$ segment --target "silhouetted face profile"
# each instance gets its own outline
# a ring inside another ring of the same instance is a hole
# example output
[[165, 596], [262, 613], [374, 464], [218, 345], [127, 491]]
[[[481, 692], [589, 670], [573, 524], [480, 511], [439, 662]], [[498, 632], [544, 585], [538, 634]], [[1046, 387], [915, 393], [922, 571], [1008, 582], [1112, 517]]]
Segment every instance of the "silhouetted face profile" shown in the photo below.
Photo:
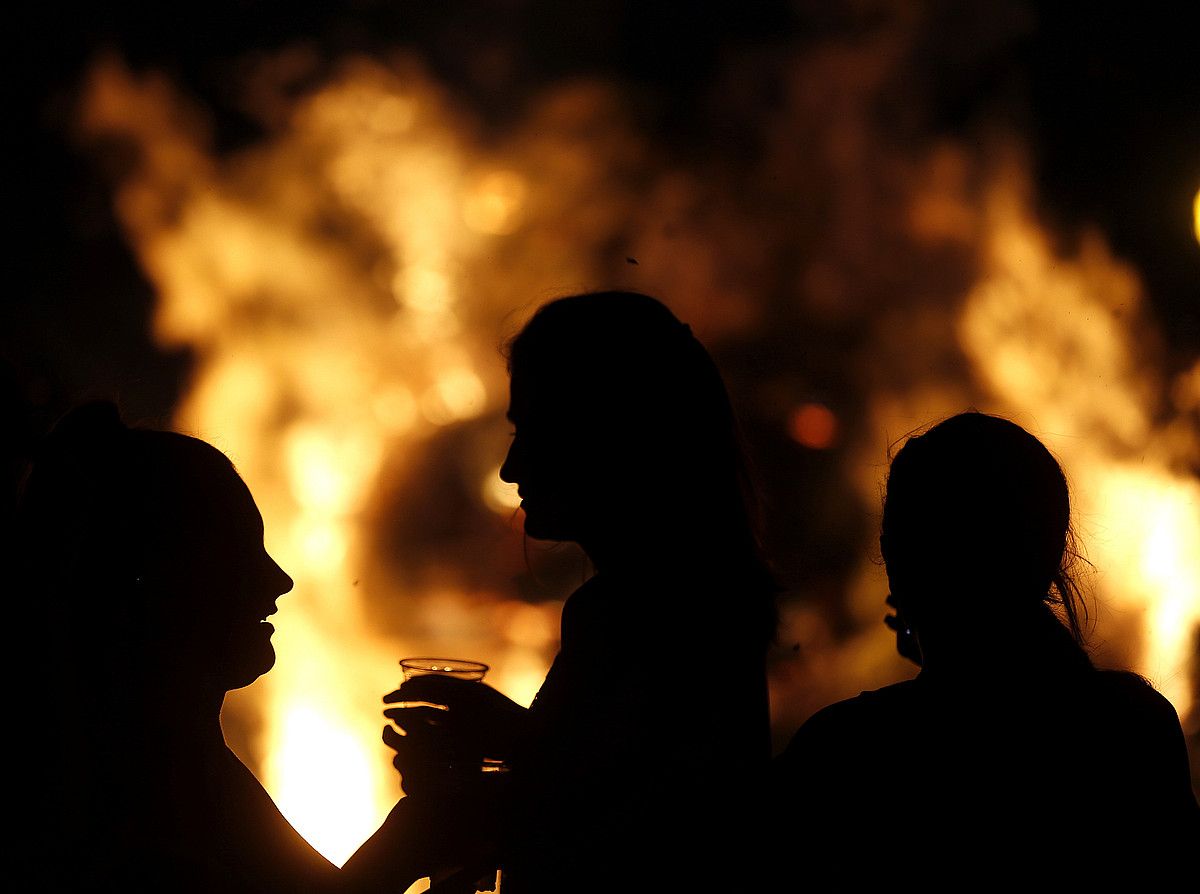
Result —
[[688, 329], [659, 301], [637, 293], [609, 292], [564, 297], [542, 307], [509, 346], [510, 418], [515, 432], [500, 477], [517, 485], [525, 515], [525, 533], [537, 539], [578, 541], [588, 552], [638, 542], [647, 547], [719, 542], [722, 550], [753, 552], [741, 477], [743, 469], [732, 412], [724, 385], [709, 355]]
[[192, 478], [181, 483], [177, 497], [178, 524], [148, 567], [141, 583], [155, 614], [158, 632], [151, 632], [166, 650], [174, 650], [179, 661], [207, 677], [222, 690], [244, 687], [274, 666], [275, 655], [271, 640], [274, 628], [266, 619], [277, 610], [276, 599], [291, 589], [294, 583], [264, 549], [262, 520], [251, 494], [228, 460], [214, 449], [195, 441], [197, 454], [190, 463]]
[[620, 483], [604, 473], [623, 466], [619, 455], [607, 466], [602, 466], [599, 461], [607, 435], [589, 428], [584, 420], [577, 418], [574, 407], [556, 402], [553, 389], [541, 388], [536, 368], [512, 375], [509, 419], [513, 426], [512, 442], [500, 473], [503, 479], [518, 486], [526, 533], [537, 539], [559, 541], [584, 541], [622, 499], [633, 499], [633, 495], [620, 493]]
[[126, 428], [112, 404], [88, 404], [67, 415], [50, 436], [32, 468], [21, 511], [28, 576], [65, 620], [64, 640], [83, 663], [107, 665], [115, 673], [215, 693], [247, 685], [273, 666], [272, 627], [265, 619], [276, 610], [276, 598], [292, 589], [292, 581], [264, 549], [262, 519], [247, 488], [225, 455], [201, 440], [174, 433]]

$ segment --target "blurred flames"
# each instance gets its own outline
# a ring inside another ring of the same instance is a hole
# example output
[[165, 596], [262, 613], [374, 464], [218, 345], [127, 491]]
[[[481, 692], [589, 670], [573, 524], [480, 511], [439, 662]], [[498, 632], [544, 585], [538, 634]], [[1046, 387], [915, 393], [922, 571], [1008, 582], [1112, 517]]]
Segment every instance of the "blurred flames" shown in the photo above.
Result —
[[[276, 668], [253, 689], [264, 723], [260, 746], [264, 782], [293, 824], [335, 862], [342, 862], [375, 828], [400, 792], [379, 740], [381, 695], [399, 683], [398, 658], [432, 645], [382, 639], [366, 622], [355, 584], [364, 556], [364, 515], [380, 485], [383, 464], [438, 427], [477, 417], [504, 399], [503, 370], [494, 351], [496, 324], [481, 332], [476, 314], [460, 307], [464, 258], [481, 248], [481, 237], [510, 232], [521, 216], [526, 188], [519, 174], [488, 167], [472, 156], [434, 89], [414, 71], [405, 79], [374, 65], [351, 65], [342, 77], [291, 111], [286, 134], [270, 148], [220, 165], [208, 153], [203, 125], [160, 78], [135, 78], [115, 59], [95, 67], [82, 122], [90, 133], [122, 135], [139, 153], [138, 175], [123, 183], [117, 208], [160, 295], [154, 324], [161, 343], [188, 346], [196, 353], [195, 378], [175, 417], [178, 428], [211, 440], [232, 458], [254, 493], [264, 517], [268, 548], [297, 582], [281, 605]], [[548, 608], [532, 606], [504, 613], [507, 644], [492, 679], [514, 697], [530, 700], [545, 673], [556, 636]], [[514, 513], [512, 493], [491, 474], [480, 485], [497, 512]], [[459, 594], [426, 594], [436, 615], [452, 616]]]
[[[1071, 485], [1074, 526], [1088, 566], [1080, 569], [1093, 625], [1092, 647], [1098, 663], [1132, 667], [1149, 679], [1186, 719], [1195, 702], [1189, 676], [1195, 632], [1200, 619], [1200, 484], [1195, 471], [1200, 460], [1200, 428], [1197, 424], [1199, 362], [1167, 384], [1157, 363], [1156, 338], [1144, 311], [1144, 298], [1136, 272], [1111, 254], [1099, 232], [1084, 232], [1072, 254], [1062, 251], [1035, 217], [1026, 161], [1010, 146], [984, 168], [982, 191], [968, 190], [963, 172], [971, 164], [960, 152], [939, 150], [911, 201], [910, 227], [924, 244], [951, 242], [971, 247], [978, 273], [953, 319], [953, 335], [974, 372], [975, 388], [931, 377], [923, 388], [904, 393], [882, 392], [874, 398], [872, 417], [881, 442], [891, 444], [909, 432], [963, 410], [968, 405], [1014, 419], [1040, 438], [1058, 456]], [[877, 500], [882, 472], [876, 458], [862, 462], [864, 491]], [[877, 567], [863, 572], [872, 610], [877, 610], [881, 573]]]
[[[434, 640], [398, 642], [373, 630], [357, 587], [358, 569], [371, 564], [370, 511], [386, 477], [444, 426], [498, 415], [505, 397], [504, 370], [494, 347], [516, 311], [579, 287], [631, 285], [662, 296], [706, 338], [755, 330], [763, 310], [747, 282], [765, 250], [731, 223], [695, 214], [695, 184], [680, 172], [655, 169], [609, 90], [582, 83], [549, 90], [507, 140], [484, 150], [474, 127], [414, 62], [346, 61], [322, 86], [299, 99], [265, 99], [269, 134], [258, 144], [223, 157], [212, 150], [204, 119], [156, 75], [133, 75], [115, 58], [94, 65], [80, 115], [85, 133], [133, 145], [137, 161], [117, 189], [117, 210], [159, 299], [154, 323], [160, 342], [193, 350], [196, 372], [175, 424], [212, 441], [234, 460], [263, 510], [268, 547], [297, 583], [281, 605], [276, 668], [232, 704], [262, 718], [260, 772], [284, 813], [325, 854], [339, 863], [374, 829], [399, 792], [381, 744], [378, 696], [398, 683], [396, 660], [405, 653], [451, 647], [486, 614], [485, 633], [471, 640], [494, 669], [488, 680], [518, 700], [532, 699], [556, 646], [556, 606], [531, 605], [504, 594], [470, 594], [452, 584], [406, 593], [408, 612], [427, 621]], [[849, 446], [869, 506], [877, 502], [884, 446], [906, 431], [974, 404], [1024, 423], [1059, 455], [1074, 486], [1080, 532], [1098, 572], [1098, 638], [1159, 686], [1183, 716], [1193, 704], [1187, 674], [1189, 637], [1200, 619], [1200, 486], [1196, 479], [1200, 364], [1171, 384], [1145, 357], [1152, 338], [1136, 273], [1111, 255], [1099, 234], [1084, 234], [1075, 252], [1063, 253], [1037, 223], [1019, 158], [991, 168], [981, 196], [967, 186], [974, 159], [942, 146], [907, 184], [905, 232], [914, 249], [949, 245], [973, 259], [975, 280], [957, 305], [906, 317], [888, 338], [904, 346], [956, 343], [967, 364], [870, 394], [868, 430]], [[805, 644], [816, 677], [836, 677], [844, 694], [884, 682], [896, 666], [882, 625], [881, 569], [867, 562], [849, 590], [868, 632], [837, 642], [811, 607], [790, 611], [791, 634]], [[831, 406], [807, 402], [779, 422], [791, 438], [816, 450], [843, 444], [853, 436]], [[514, 490], [497, 479], [500, 446], [481, 468], [473, 498], [505, 519], [517, 512]], [[845, 270], [832, 263], [810, 266], [803, 287], [828, 309], [846, 301]], [[855, 164], [872, 165], [853, 117], [842, 117], [832, 136], [851, 182]], [[639, 265], [607, 266], [613, 238], [633, 221]], [[853, 214], [833, 234], [862, 257]], [[819, 92], [805, 85], [800, 100], [821, 109]], [[851, 196], [854, 214], [871, 206], [866, 192]], [[818, 53], [816, 67], [840, 64]], [[1119, 652], [1131, 635], [1137, 651]]]
[[1095, 587], [1107, 610], [1134, 615], [1143, 633], [1132, 663], [1186, 716], [1193, 705], [1188, 674], [1192, 633], [1200, 619], [1200, 485], [1193, 472], [1200, 442], [1183, 406], [1161, 406], [1165, 388], [1137, 333], [1144, 325], [1141, 287], [1135, 272], [1112, 256], [1098, 233], [1084, 233], [1075, 256], [1057, 254], [1029, 211], [1028, 187], [1019, 171], [1007, 171], [984, 207], [985, 229], [983, 274], [967, 298], [959, 323], [960, 341], [984, 382], [1007, 413], [1025, 420], [1060, 458], [1074, 486], [1076, 524], [1098, 573]]
[[1193, 219], [1194, 233], [1198, 242], [1200, 242], [1200, 191], [1198, 191], [1193, 201]]

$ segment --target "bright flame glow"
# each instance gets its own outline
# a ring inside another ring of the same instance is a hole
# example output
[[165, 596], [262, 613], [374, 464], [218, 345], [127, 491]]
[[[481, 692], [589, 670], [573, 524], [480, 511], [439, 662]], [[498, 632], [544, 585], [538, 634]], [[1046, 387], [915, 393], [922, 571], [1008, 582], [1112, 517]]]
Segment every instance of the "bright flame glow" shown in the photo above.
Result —
[[408, 432], [417, 421], [417, 404], [410, 390], [402, 386], [394, 385], [379, 391], [372, 400], [372, 408], [379, 423], [389, 433], [398, 435]]
[[375, 781], [372, 766], [377, 763], [377, 754], [344, 724], [331, 723], [326, 705], [305, 705], [298, 701], [289, 704], [281, 720], [279, 745], [269, 754], [266, 770], [269, 777], [287, 780], [307, 778], [306, 786], [284, 785], [275, 796], [281, 811], [306, 839], [321, 843], [323, 852], [335, 863], [342, 864], [374, 830], [371, 792]]
[[1000, 410], [1034, 422], [1034, 431], [1058, 454], [1074, 484], [1075, 515], [1091, 561], [1099, 568], [1099, 595], [1111, 607], [1140, 614], [1143, 636], [1135, 664], [1185, 716], [1193, 704], [1188, 674], [1191, 635], [1200, 619], [1200, 483], [1181, 470], [1193, 445], [1155, 421], [1154, 411], [1164, 388], [1155, 371], [1147, 366], [1129, 321], [1136, 321], [1143, 301], [1137, 276], [1112, 257], [1096, 234], [1084, 237], [1078, 258], [1058, 257], [1028, 211], [1024, 177], [1011, 169], [998, 178], [986, 210], [985, 274], [968, 297], [958, 324], [962, 346], [997, 399]]
[[297, 502], [307, 509], [342, 516], [361, 508], [380, 458], [380, 445], [376, 439], [357, 433], [339, 437], [336, 433], [311, 424], [301, 424], [292, 427], [285, 435], [284, 442], [293, 494]]
[[481, 490], [485, 503], [495, 511], [506, 514], [510, 514], [520, 506], [521, 500], [517, 492], [517, 485], [503, 481], [499, 476], [500, 467], [496, 466], [485, 478]]
[[[471, 361], [479, 352], [459, 313], [459, 276], [489, 233], [504, 231], [517, 220], [525, 188], [516, 174], [469, 175], [481, 169], [458, 135], [460, 128], [433, 86], [413, 67], [388, 70], [365, 62], [349, 62], [342, 75], [287, 111], [287, 127], [269, 147], [218, 164], [209, 155], [205, 126], [160, 78], [136, 79], [115, 60], [95, 67], [81, 118], [85, 131], [117, 135], [138, 145], [144, 165], [120, 187], [117, 209], [159, 294], [154, 327], [162, 343], [191, 345], [197, 357], [193, 387], [178, 409], [177, 425], [217, 444], [232, 457], [261, 506], [269, 549], [296, 580], [295, 590], [279, 603], [275, 669], [249, 690], [232, 695], [231, 706], [259, 701], [264, 724], [264, 782], [290, 820], [329, 858], [340, 863], [375, 827], [400, 793], [380, 739], [380, 696], [397, 684], [395, 662], [408, 648], [379, 640], [366, 625], [355, 584], [365, 552], [363, 514], [379, 487], [383, 460], [438, 427], [475, 417], [487, 408], [503, 374], [500, 364], [486, 381]], [[536, 654], [520, 649], [519, 686], [546, 670], [547, 645]], [[494, 344], [495, 318], [477, 320], [487, 344]], [[343, 237], [329, 237], [330, 220], [343, 227]]]
[[443, 425], [473, 417], [483, 410], [487, 396], [483, 383], [472, 370], [465, 368], [446, 370], [423, 395], [421, 405], [427, 419], [437, 425]]
[[1193, 205], [1194, 227], [1194, 233], [1198, 242], [1200, 242], [1200, 191], [1198, 191], [1194, 199]]
[[520, 222], [520, 215], [527, 193], [527, 186], [519, 175], [511, 171], [496, 171], [483, 176], [465, 198], [463, 208], [464, 219], [471, 228], [479, 232], [494, 235], [506, 235], [514, 232]]
[[1139, 663], [1142, 671], [1185, 717], [1194, 700], [1187, 673], [1193, 627], [1200, 619], [1200, 598], [1195, 587], [1200, 578], [1200, 556], [1195, 547], [1200, 541], [1200, 484], [1130, 464], [1124, 467], [1102, 468], [1103, 492], [1097, 495], [1102, 512], [1092, 521], [1093, 533], [1091, 540], [1106, 592], [1119, 606], [1143, 612], [1142, 623], [1147, 633]]
[[[263, 720], [264, 783], [293, 823], [326, 855], [338, 862], [376, 827], [399, 793], [380, 735], [379, 695], [395, 686], [398, 657], [429, 652], [375, 636], [354, 583], [373, 556], [369, 512], [389, 470], [445, 427], [478, 418], [504, 402], [503, 370], [494, 348], [514, 309], [613, 276], [598, 260], [612, 253], [613, 235], [634, 232], [639, 266], [621, 265], [643, 291], [663, 294], [685, 319], [727, 332], [750, 333], [762, 313], [756, 296], [759, 217], [725, 219], [735, 202], [714, 202], [716, 221], [698, 214], [707, 193], [673, 171], [654, 184], [622, 174], [646, 152], [626, 131], [612, 94], [598, 85], [572, 84], [541, 98], [504, 158], [484, 151], [470, 141], [471, 128], [415, 64], [352, 60], [301, 99], [278, 98], [281, 123], [261, 145], [227, 158], [211, 152], [204, 122], [157, 77], [136, 78], [111, 59], [94, 68], [81, 117], [83, 130], [131, 141], [141, 166], [119, 185], [117, 210], [159, 299], [153, 327], [161, 344], [189, 346], [196, 358], [193, 384], [177, 411], [176, 426], [212, 441], [232, 457], [263, 510], [268, 548], [297, 582], [280, 603], [275, 670], [231, 701], [253, 705]], [[1197, 455], [1182, 416], [1200, 406], [1200, 365], [1173, 384], [1174, 420], [1159, 404], [1165, 390], [1137, 340], [1141, 284], [1093, 233], [1073, 258], [1059, 255], [1034, 219], [1019, 169], [998, 172], [985, 200], [967, 193], [975, 179], [967, 150], [941, 148], [932, 155], [928, 184], [913, 197], [906, 241], [976, 252], [977, 278], [952, 322], [945, 307], [898, 321], [904, 338], [960, 344], [975, 376], [936, 377], [870, 395], [875, 437], [861, 463], [867, 502], [877, 503], [882, 447], [913, 427], [975, 404], [1022, 420], [1058, 453], [1075, 485], [1078, 514], [1105, 600], [1139, 618], [1145, 632], [1135, 666], [1159, 684], [1182, 715], [1192, 702], [1185, 671], [1186, 638], [1197, 621], [1197, 483], [1182, 471]], [[485, 639], [491, 683], [522, 703], [531, 700], [549, 664], [561, 606], [502, 606]], [[842, 645], [817, 613], [798, 615], [812, 675], [863, 681], [880, 662], [879, 583], [864, 576], [851, 595], [867, 607], [876, 639]], [[449, 583], [446, 592], [389, 593], [439, 646], [478, 628], [479, 602]], [[864, 269], [873, 225], [872, 193], [853, 187], [833, 228]], [[832, 263], [811, 265], [804, 288], [826, 313], [840, 313], [853, 291], [852, 273]], [[500, 514], [518, 502], [488, 461], [470, 472], [469, 488]], [[819, 445], [850, 437], [831, 416], [808, 408], [792, 432]], [[850, 126], [833, 155], [876, 168]], [[881, 57], [872, 49], [851, 67], [869, 75]]]
[[306, 513], [296, 518], [293, 529], [293, 541], [298, 545], [298, 552], [306, 568], [314, 575], [319, 575], [340, 567], [346, 557], [348, 551], [347, 536], [342, 526], [318, 514]]

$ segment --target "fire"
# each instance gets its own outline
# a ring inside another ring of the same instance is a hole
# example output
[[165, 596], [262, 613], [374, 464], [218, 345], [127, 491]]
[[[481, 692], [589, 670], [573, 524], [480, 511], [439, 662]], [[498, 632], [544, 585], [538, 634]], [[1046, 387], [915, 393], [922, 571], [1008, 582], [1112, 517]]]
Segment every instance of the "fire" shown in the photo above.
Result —
[[1194, 547], [1200, 540], [1200, 482], [1186, 469], [1197, 445], [1185, 418], [1169, 416], [1158, 407], [1164, 388], [1137, 335], [1143, 312], [1141, 286], [1134, 272], [1111, 256], [1098, 234], [1086, 234], [1075, 257], [1061, 257], [1030, 213], [1027, 185], [1021, 171], [1010, 167], [998, 173], [983, 212], [982, 277], [967, 297], [958, 321], [960, 344], [1000, 410], [1028, 423], [1059, 457], [1073, 482], [1077, 523], [1090, 561], [1097, 567], [1096, 589], [1108, 611], [1134, 617], [1143, 632], [1132, 662], [1186, 716], [1194, 703], [1188, 676], [1191, 634], [1200, 620], [1200, 557]]
[[[877, 503], [883, 473], [879, 445], [894, 443], [908, 432], [971, 406], [1015, 419], [1044, 441], [1060, 460], [1071, 484], [1076, 532], [1092, 570], [1082, 569], [1084, 589], [1091, 593], [1092, 646], [1099, 665], [1128, 666], [1147, 677], [1186, 719], [1196, 706], [1189, 673], [1194, 633], [1200, 622], [1200, 483], [1194, 471], [1200, 445], [1195, 415], [1200, 405], [1200, 362], [1168, 383], [1156, 363], [1152, 331], [1138, 274], [1112, 255], [1099, 232], [1082, 233], [1075, 254], [1064, 254], [1035, 216], [1026, 163], [1011, 149], [992, 168], [958, 150], [935, 150], [926, 178], [912, 191], [909, 226], [919, 245], [965, 249], [975, 255], [976, 278], [951, 316], [949, 330], [970, 366], [971, 379], [943, 379], [935, 372], [904, 393], [883, 390], [871, 400], [875, 437], [861, 447], [858, 476], [866, 500]], [[835, 659], [836, 673], [861, 680], [864, 687], [880, 685], [880, 641], [866, 634]], [[862, 616], [875, 621], [884, 584], [879, 567], [867, 565], [851, 592]], [[929, 333], [917, 328], [905, 348], [918, 356], [930, 350]], [[973, 193], [965, 184], [973, 179], [987, 182], [982, 194]], [[937, 340], [944, 324], [924, 322]]]
[[[417, 70], [403, 76], [366, 63], [349, 65], [342, 77], [292, 110], [286, 132], [270, 147], [217, 165], [209, 155], [202, 121], [158, 78], [135, 79], [114, 59], [96, 66], [84, 106], [83, 127], [92, 134], [119, 135], [137, 146], [142, 162], [137, 175], [121, 185], [119, 212], [160, 295], [154, 326], [162, 344], [190, 346], [196, 353], [195, 379], [175, 418], [178, 428], [206, 437], [228, 453], [254, 493], [264, 516], [268, 549], [296, 580], [295, 590], [281, 601], [276, 668], [257, 685], [230, 698], [230, 709], [263, 717], [260, 751], [264, 783], [290, 821], [331, 860], [341, 863], [374, 830], [400, 792], [379, 738], [381, 695], [399, 683], [397, 659], [428, 642], [406, 644], [381, 637], [366, 620], [356, 580], [369, 559], [365, 517], [383, 480], [384, 464], [441, 427], [476, 418], [503, 400], [503, 368], [493, 350], [498, 321], [461, 304], [461, 279], [482, 239], [509, 232], [520, 222], [528, 191], [521, 174], [480, 164], [460, 136], [461, 126]], [[494, 681], [518, 698], [532, 699], [554, 648], [552, 604], [512, 622], [511, 637], [488, 646]], [[501, 482], [487, 482], [489, 501], [497, 512], [512, 515], [512, 496]], [[449, 597], [427, 596], [443, 615]], [[322, 230], [332, 224], [344, 228], [338, 239]], [[408, 595], [414, 612], [423, 593]]]
[[[412, 62], [347, 61], [330, 80], [299, 99], [274, 99], [262, 142], [222, 158], [212, 150], [203, 117], [155, 76], [134, 77], [113, 59], [95, 65], [80, 116], [85, 133], [131, 143], [139, 161], [117, 190], [117, 210], [158, 297], [154, 327], [160, 343], [193, 351], [194, 376], [175, 425], [212, 441], [233, 459], [260, 503], [270, 550], [297, 582], [281, 603], [275, 670], [230, 701], [230, 710], [262, 721], [254, 751], [266, 786], [293, 824], [334, 862], [342, 862], [377, 825], [400, 792], [379, 737], [380, 695], [398, 684], [397, 658], [463, 648], [493, 666], [487, 680], [520, 702], [532, 699], [553, 655], [560, 604], [530, 605], [497, 588], [471, 590], [451, 568], [396, 592], [374, 569], [386, 558], [373, 534], [379, 494], [447, 430], [498, 418], [505, 400], [504, 371], [494, 346], [524, 308], [576, 288], [626, 284], [663, 296], [707, 338], [750, 333], [766, 313], [752, 286], [769, 257], [793, 255], [759, 235], [765, 220], [709, 195], [678, 171], [660, 170], [622, 118], [611, 91], [579, 83], [548, 91], [506, 141], [483, 149], [476, 125]], [[865, 435], [841, 409], [782, 401], [780, 426], [799, 443], [822, 450], [848, 445], [868, 505], [877, 505], [884, 446], [911, 429], [975, 403], [1025, 424], [1058, 454], [1073, 482], [1079, 524], [1107, 611], [1097, 618], [1099, 638], [1160, 687], [1183, 716], [1194, 703], [1187, 675], [1188, 639], [1200, 619], [1200, 485], [1190, 471], [1200, 451], [1191, 417], [1200, 406], [1200, 364], [1171, 384], [1145, 357], [1146, 319], [1138, 277], [1090, 233], [1072, 255], [1058, 250], [1035, 216], [1019, 161], [974, 179], [966, 150], [939, 149], [922, 176], [894, 191], [909, 202], [901, 254], [948, 246], [970, 258], [974, 279], [951, 308], [870, 307], [863, 313], [892, 321], [909, 357], [934, 344], [958, 364], [869, 395]], [[879, 165], [854, 114], [832, 130], [836, 171], [854, 184], [830, 245], [852, 258], [812, 264], [802, 279], [826, 314], [849, 313], [850, 271], [870, 267], [870, 192], [859, 191]], [[811, 656], [806, 683], [837, 677], [839, 696], [875, 684], [894, 648], [878, 620], [884, 592], [877, 564], [849, 584], [850, 602], [871, 632], [840, 640], [812, 605], [791, 612]], [[501, 519], [515, 520], [519, 499], [497, 476], [500, 440], [465, 461], [468, 495]], [[389, 600], [417, 635], [380, 633], [367, 604]], [[616, 234], [636, 240], [637, 266], [604, 267]], [[801, 113], [814, 90], [830, 77], [798, 77]], [[816, 55], [816, 73], [839, 70], [837, 52]], [[792, 239], [789, 216], [770, 239]], [[971, 194], [966, 183], [991, 182], [986, 195]], [[387, 591], [364, 597], [361, 580]], [[849, 100], [872, 87], [865, 74]]]
[[1200, 242], [1200, 191], [1198, 191], [1193, 202], [1193, 217], [1194, 233], [1198, 242]]

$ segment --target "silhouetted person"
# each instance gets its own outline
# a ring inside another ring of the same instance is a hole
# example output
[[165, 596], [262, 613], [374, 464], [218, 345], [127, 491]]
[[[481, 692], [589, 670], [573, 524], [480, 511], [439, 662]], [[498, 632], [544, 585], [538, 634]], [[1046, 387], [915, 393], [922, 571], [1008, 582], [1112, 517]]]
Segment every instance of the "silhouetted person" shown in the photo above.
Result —
[[397, 707], [385, 712], [411, 734], [405, 738], [386, 730], [407, 789], [417, 800], [455, 790], [469, 804], [461, 778], [439, 786], [429, 767], [430, 756], [453, 755], [461, 765], [484, 756], [506, 760], [511, 771], [492, 777], [501, 790], [490, 806], [491, 835], [504, 875], [504, 894], [559, 894], [566, 891], [752, 891], [759, 813], [753, 799], [770, 761], [769, 721], [764, 662], [775, 621], [773, 584], [759, 554], [735, 421], [723, 383], [707, 351], [664, 305], [643, 295], [613, 292], [571, 296], [543, 306], [510, 345], [512, 443], [500, 477], [519, 486], [528, 537], [579, 543], [597, 570], [565, 603], [559, 653], [528, 711], [485, 685], [429, 676], [406, 682], [388, 701], [426, 700], [450, 706], [444, 713]]
[[10, 648], [25, 659], [10, 675], [26, 699], [20, 720], [21, 759], [13, 762], [25, 787], [22, 809], [13, 812], [32, 842], [17, 853], [30, 867], [21, 890], [291, 894], [334, 891], [373, 892], [376, 879], [386, 876], [385, 892], [403, 878], [400, 891], [421, 875], [421, 848], [434, 850], [419, 832], [423, 818], [399, 810], [370, 843], [387, 858], [358, 862], [370, 872], [340, 873], [292, 828], [256, 779], [225, 744], [219, 717], [226, 692], [248, 685], [273, 666], [272, 627], [266, 620], [293, 582], [263, 548], [263, 522], [250, 493], [227, 458], [205, 442], [175, 433], [126, 427], [113, 404], [97, 402], [72, 410], [46, 439], [31, 466], [18, 507], [11, 560], [16, 585], [9, 595]]
[[31, 468], [21, 500], [16, 533], [20, 588], [11, 596], [42, 615], [41, 666], [35, 669], [35, 686], [46, 695], [40, 720], [38, 765], [44, 769], [41, 868], [35, 884], [50, 890], [196, 891], [325, 891], [338, 872], [289, 826], [263, 788], [224, 743], [219, 714], [227, 691], [246, 686], [273, 666], [272, 627], [266, 620], [293, 582], [264, 550], [262, 520], [250, 494], [226, 457], [203, 441], [173, 433], [127, 428], [111, 403], [93, 403], [71, 411], [45, 440]]
[[872, 883], [933, 889], [1055, 879], [1086, 887], [1137, 873], [1146, 891], [1194, 858], [1200, 837], [1183, 733], [1172, 705], [1134, 673], [1096, 670], [1082, 645], [1080, 593], [1071, 575], [1074, 552], [1067, 484], [1058, 463], [1038, 440], [1008, 420], [972, 412], [955, 416], [908, 440], [890, 464], [881, 538], [900, 650], [923, 665], [918, 677], [831, 705], [805, 722], [775, 766], [778, 890], [863, 890]]

